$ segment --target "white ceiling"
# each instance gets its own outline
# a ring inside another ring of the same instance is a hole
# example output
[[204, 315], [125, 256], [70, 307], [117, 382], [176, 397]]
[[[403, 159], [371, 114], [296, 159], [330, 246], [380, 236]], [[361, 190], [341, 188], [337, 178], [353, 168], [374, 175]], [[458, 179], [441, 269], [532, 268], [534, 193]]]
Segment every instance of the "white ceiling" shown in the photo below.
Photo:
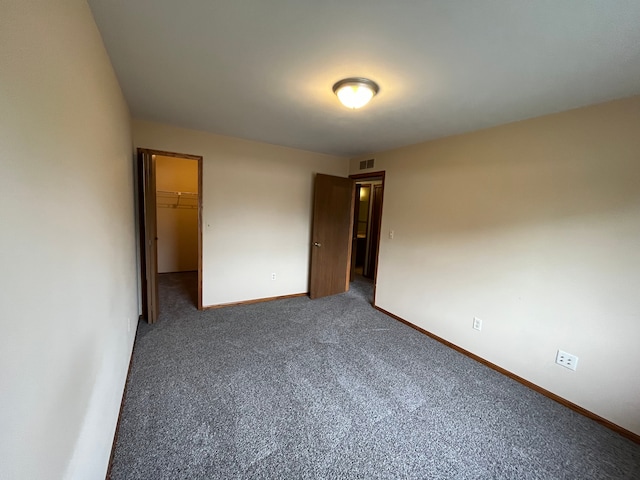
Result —
[[[344, 156], [356, 156], [640, 93], [640, 0], [142, 0], [88, 0], [134, 117], [220, 134]], [[366, 76], [380, 84], [380, 93], [364, 109], [351, 111], [339, 104], [331, 89], [336, 80], [351, 76]]]

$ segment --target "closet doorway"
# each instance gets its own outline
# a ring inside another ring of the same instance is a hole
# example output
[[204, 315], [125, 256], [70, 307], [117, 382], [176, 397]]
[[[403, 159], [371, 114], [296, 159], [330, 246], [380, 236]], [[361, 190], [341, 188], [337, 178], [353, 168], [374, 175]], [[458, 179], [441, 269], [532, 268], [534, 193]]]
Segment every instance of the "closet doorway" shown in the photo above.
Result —
[[193, 276], [194, 291], [188, 293], [197, 309], [202, 309], [202, 223], [201, 219], [202, 195], [202, 157], [147, 149], [138, 149], [138, 161], [140, 202], [141, 262], [142, 308], [144, 318], [151, 324], [157, 320], [162, 302], [158, 297], [158, 276], [164, 274]]
[[375, 282], [377, 272], [378, 252], [380, 240], [380, 229], [382, 213], [382, 207], [384, 188], [384, 172], [377, 172], [373, 173], [353, 175], [349, 177], [355, 180], [354, 220], [352, 242], [351, 273], [352, 281], [356, 275], [361, 275]]

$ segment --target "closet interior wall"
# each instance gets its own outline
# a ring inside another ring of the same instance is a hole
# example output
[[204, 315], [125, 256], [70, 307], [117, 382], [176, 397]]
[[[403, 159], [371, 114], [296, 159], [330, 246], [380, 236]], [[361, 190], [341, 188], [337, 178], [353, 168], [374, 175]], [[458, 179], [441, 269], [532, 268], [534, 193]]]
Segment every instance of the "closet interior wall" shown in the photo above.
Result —
[[193, 271], [197, 271], [198, 266], [198, 164], [196, 160], [162, 156], [158, 155], [156, 159], [156, 193], [157, 215], [158, 257], [158, 273]]

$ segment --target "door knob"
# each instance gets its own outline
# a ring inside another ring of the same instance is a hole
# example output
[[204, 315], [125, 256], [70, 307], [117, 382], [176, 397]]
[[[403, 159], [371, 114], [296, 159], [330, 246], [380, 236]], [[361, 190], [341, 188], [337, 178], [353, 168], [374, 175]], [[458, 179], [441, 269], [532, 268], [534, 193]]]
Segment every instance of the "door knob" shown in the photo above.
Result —
[[317, 242], [314, 242], [314, 246], [317, 247], [321, 247], [321, 243]]

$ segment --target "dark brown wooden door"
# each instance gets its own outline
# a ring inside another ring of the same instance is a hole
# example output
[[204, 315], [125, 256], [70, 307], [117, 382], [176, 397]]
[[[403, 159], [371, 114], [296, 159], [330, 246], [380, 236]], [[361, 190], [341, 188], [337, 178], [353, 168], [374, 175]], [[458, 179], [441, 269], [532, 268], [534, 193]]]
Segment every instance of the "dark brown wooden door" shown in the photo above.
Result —
[[142, 289], [142, 314], [149, 324], [156, 322], [159, 314], [158, 298], [157, 235], [156, 206], [156, 165], [155, 156], [149, 152], [138, 148], [138, 181], [140, 224], [141, 263]]
[[310, 288], [310, 298], [314, 299], [348, 291], [351, 260], [354, 197], [355, 191], [355, 185], [352, 179], [321, 174], [317, 174], [315, 180], [311, 257]]

